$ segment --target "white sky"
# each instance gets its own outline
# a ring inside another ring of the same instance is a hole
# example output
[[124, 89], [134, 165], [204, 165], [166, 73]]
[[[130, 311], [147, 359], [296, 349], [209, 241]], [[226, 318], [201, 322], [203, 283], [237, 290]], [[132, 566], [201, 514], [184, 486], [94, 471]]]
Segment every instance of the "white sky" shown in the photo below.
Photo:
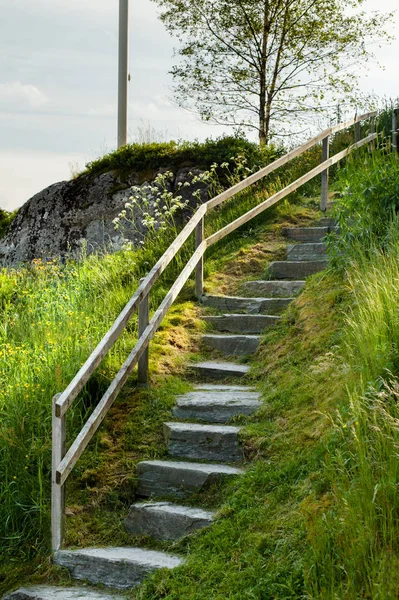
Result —
[[[10, 210], [21, 205], [32, 195], [53, 182], [69, 178], [72, 170], [84, 167], [85, 162], [115, 148], [116, 138], [118, 0], [0, 0], [0, 207]], [[137, 128], [149, 123], [166, 138], [200, 139], [221, 134], [224, 129], [201, 123], [191, 114], [174, 106], [169, 100], [172, 82], [168, 72], [173, 63], [172, 56], [175, 41], [169, 37], [157, 16], [157, 6], [149, 0], [131, 0], [131, 32], [130, 137], [137, 135]], [[376, 92], [379, 96], [399, 97], [397, 58], [399, 54], [399, 40], [389, 46], [375, 49], [379, 62], [385, 66], [384, 72], [376, 66], [370, 66], [368, 78], [361, 81], [361, 92]], [[369, 0], [369, 10], [389, 11], [396, 8], [398, 0]]]

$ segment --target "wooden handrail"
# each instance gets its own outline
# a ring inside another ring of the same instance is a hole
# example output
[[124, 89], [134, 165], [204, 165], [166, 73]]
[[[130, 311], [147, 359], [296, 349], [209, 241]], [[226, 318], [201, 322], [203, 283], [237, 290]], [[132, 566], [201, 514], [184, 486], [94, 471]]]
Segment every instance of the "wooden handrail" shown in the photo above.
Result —
[[[371, 112], [352, 119], [344, 123], [328, 128], [313, 138], [199, 207], [179, 234], [141, 283], [112, 326], [86, 361], [64, 392], [54, 397], [53, 404], [53, 450], [52, 473], [52, 548], [57, 551], [62, 543], [62, 524], [64, 509], [64, 485], [70, 473], [100, 425], [135, 366], [147, 350], [150, 342], [166, 314], [196, 267], [196, 290], [198, 295], [202, 294], [203, 260], [206, 249], [292, 192], [345, 157], [354, 149], [359, 148], [377, 138], [375, 133], [352, 145], [338, 154], [324, 161], [315, 168], [214, 234], [204, 239], [204, 218], [208, 211], [244, 190], [323, 140], [334, 134], [366, 119], [375, 117], [377, 113]], [[150, 291], [163, 272], [194, 231], [196, 235], [196, 249], [147, 325], [141, 327], [138, 341], [100, 401], [67, 452], [65, 452], [65, 434], [66, 412], [105, 356], [120, 336], [130, 319], [142, 302], [147, 303]]]

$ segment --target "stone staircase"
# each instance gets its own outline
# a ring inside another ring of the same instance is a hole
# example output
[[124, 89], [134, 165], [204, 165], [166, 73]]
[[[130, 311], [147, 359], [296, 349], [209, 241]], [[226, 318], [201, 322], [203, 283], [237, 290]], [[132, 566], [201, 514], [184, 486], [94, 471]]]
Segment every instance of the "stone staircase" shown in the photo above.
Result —
[[[178, 398], [173, 411], [173, 420], [164, 424], [164, 435], [170, 459], [141, 461], [137, 466], [137, 502], [132, 505], [125, 521], [125, 529], [135, 537], [147, 536], [160, 541], [175, 541], [202, 528], [212, 525], [215, 512], [184, 504], [184, 500], [199, 494], [211, 485], [241, 474], [243, 470], [244, 455], [240, 439], [240, 427], [229, 424], [234, 417], [253, 414], [260, 406], [259, 394], [250, 386], [244, 384], [249, 366], [234, 362], [234, 357], [244, 357], [254, 353], [259, 343], [261, 333], [279, 322], [280, 314], [301, 290], [305, 283], [304, 278], [326, 268], [326, 248], [322, 240], [333, 226], [333, 221], [324, 219], [318, 227], [288, 228], [283, 231], [287, 239], [300, 243], [287, 245], [287, 260], [270, 263], [268, 271], [269, 280], [249, 281], [242, 285], [243, 297], [203, 296], [202, 304], [216, 313], [203, 318], [213, 331], [202, 336], [205, 347], [220, 354], [225, 358], [193, 364], [190, 368], [198, 383], [192, 391]], [[68, 569], [74, 579], [93, 584], [101, 584], [117, 590], [125, 590], [136, 587], [149, 574], [159, 569], [173, 569], [185, 562], [182, 557], [169, 553], [135, 547], [67, 549], [55, 552], [54, 563]], [[20, 589], [4, 598], [8, 600], [39, 600], [118, 599], [123, 597], [117, 592], [106, 593], [83, 585], [76, 587], [38, 586]]]

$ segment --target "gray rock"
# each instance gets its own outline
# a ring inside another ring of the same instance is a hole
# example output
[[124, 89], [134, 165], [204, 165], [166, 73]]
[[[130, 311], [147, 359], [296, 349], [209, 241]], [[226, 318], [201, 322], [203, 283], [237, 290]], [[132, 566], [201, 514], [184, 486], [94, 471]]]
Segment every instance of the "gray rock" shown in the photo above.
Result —
[[292, 300], [292, 298], [250, 298], [240, 297], [218, 296], [202, 296], [201, 301], [203, 305], [225, 311], [244, 311], [249, 314], [254, 315], [258, 314], [277, 315], [283, 311]]
[[331, 227], [299, 227], [297, 228], [283, 228], [282, 231], [283, 235], [291, 239], [302, 242], [321, 242], [330, 231]]
[[147, 575], [158, 569], [166, 568], [172, 569], [182, 564], [182, 559], [177, 556], [161, 552], [146, 550], [139, 548], [93, 548], [74, 550], [61, 550], [56, 552], [54, 556], [55, 564], [65, 567], [70, 571], [73, 578], [88, 581], [95, 584], [101, 584], [119, 589], [127, 589], [135, 587], [141, 583]]
[[189, 369], [196, 374], [206, 379], [225, 379], [233, 377], [243, 377], [249, 373], [250, 367], [244, 365], [240, 365], [229, 362], [215, 361], [205, 361], [203, 362], [189, 365]]
[[177, 403], [173, 410], [173, 414], [176, 418], [197, 421], [203, 421], [213, 423], [225, 423], [229, 421], [234, 417], [240, 415], [251, 415], [260, 407], [259, 396], [257, 392], [233, 390], [225, 391], [216, 391], [198, 390], [187, 394], [177, 399]]
[[275, 326], [281, 318], [277, 316], [263, 315], [231, 314], [226, 314], [221, 316], [206, 316], [202, 317], [204, 321], [210, 324], [215, 330], [234, 333], [249, 334], [258, 334], [267, 328]]
[[286, 298], [291, 301], [293, 296], [299, 294], [305, 284], [305, 281], [283, 281], [261, 280], [259, 281], [249, 281], [244, 283], [241, 287], [243, 291], [255, 296], [269, 296], [275, 298]]
[[197, 493], [214, 483], [219, 481], [223, 478], [239, 475], [243, 472], [241, 469], [221, 464], [208, 464], [185, 462], [153, 460], [154, 461], [143, 461], [137, 464], [138, 481], [137, 494], [141, 497], [171, 497], [183, 498], [193, 493]]
[[277, 261], [270, 264], [268, 270], [269, 275], [278, 279], [291, 279], [304, 278], [310, 276], [327, 268], [328, 262], [324, 260], [319, 260], [315, 261]]
[[208, 334], [200, 336], [206, 347], [217, 350], [218, 351], [226, 356], [246, 356], [254, 353], [259, 345], [260, 336], [250, 335], [223, 335], [221, 334], [217, 335]]
[[84, 587], [62, 587], [39, 585], [37, 586], [31, 586], [27, 588], [21, 588], [10, 594], [3, 597], [3, 600], [123, 600], [125, 597], [118, 594], [113, 594], [107, 593], [102, 590], [98, 591], [89, 589]]
[[197, 508], [182, 506], [167, 502], [149, 502], [147, 503], [135, 503], [130, 508], [128, 516], [125, 521], [125, 527], [128, 532], [137, 535], [147, 535], [159, 540], [177, 540], [197, 530], [212, 524], [214, 513]]
[[287, 257], [289, 261], [313, 261], [322, 260], [326, 259], [326, 243], [304, 243], [302, 244], [291, 245], [287, 246]]
[[[121, 249], [126, 238], [135, 244], [142, 239], [146, 232], [139, 216], [140, 211], [136, 210], [135, 227], [126, 225], [123, 232], [115, 230], [113, 221], [125, 207], [132, 194], [131, 186], [140, 184], [139, 178], [143, 175], [132, 172], [123, 180], [112, 171], [96, 176], [83, 175], [71, 181], [66, 181], [54, 184], [34, 196], [21, 207], [6, 236], [0, 240], [0, 265], [11, 266], [37, 258], [46, 260], [70, 254], [80, 257], [82, 253], [89, 254], [93, 252], [116, 251]], [[190, 199], [187, 208], [176, 214], [177, 221], [183, 222], [199, 202], [191, 196], [194, 189], [199, 189], [201, 200], [205, 202], [208, 198], [206, 185], [200, 183], [188, 188], [178, 188], [178, 184], [186, 179], [189, 168], [185, 167], [175, 172], [175, 179], [170, 183], [170, 190]], [[148, 174], [148, 180], [141, 185], [151, 184], [157, 173]], [[160, 169], [159, 172], [172, 171], [174, 169]], [[196, 174], [201, 173], [196, 169], [190, 169]], [[155, 206], [150, 211], [155, 212]]]
[[235, 426], [185, 423], [164, 423], [164, 433], [169, 455], [176, 458], [183, 458], [201, 460], [209, 460], [231, 462], [239, 462], [243, 460], [243, 454], [239, 439], [240, 428]]
[[330, 217], [324, 217], [320, 219], [319, 219], [317, 223], [317, 226], [322, 227], [335, 227], [336, 223], [334, 218]]

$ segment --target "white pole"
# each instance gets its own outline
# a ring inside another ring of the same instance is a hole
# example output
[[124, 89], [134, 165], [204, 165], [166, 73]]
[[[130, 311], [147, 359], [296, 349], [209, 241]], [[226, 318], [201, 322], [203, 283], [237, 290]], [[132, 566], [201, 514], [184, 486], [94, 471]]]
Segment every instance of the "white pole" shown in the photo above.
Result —
[[119, 0], [119, 64], [118, 87], [118, 148], [127, 144], [128, 114], [128, 90], [129, 68], [129, 0]]

